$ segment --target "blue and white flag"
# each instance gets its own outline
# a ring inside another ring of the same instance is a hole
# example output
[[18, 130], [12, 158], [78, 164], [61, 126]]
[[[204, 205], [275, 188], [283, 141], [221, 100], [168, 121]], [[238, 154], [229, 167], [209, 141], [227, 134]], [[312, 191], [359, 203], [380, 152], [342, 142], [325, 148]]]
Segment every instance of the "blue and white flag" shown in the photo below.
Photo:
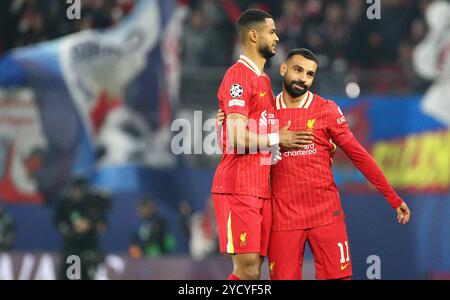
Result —
[[99, 168], [121, 165], [134, 164], [160, 168], [172, 166], [175, 161], [170, 151], [170, 133], [171, 109], [177, 101], [180, 69], [179, 48], [175, 47], [180, 36], [182, 23], [187, 13], [187, 7], [174, 5], [173, 1], [153, 0], [141, 0], [130, 15], [115, 27], [105, 30], [87, 30], [51, 41], [13, 50], [0, 59], [0, 141], [0, 199], [16, 202], [40, 202], [42, 191], [47, 196], [62, 188], [70, 174], [79, 173], [90, 175]]

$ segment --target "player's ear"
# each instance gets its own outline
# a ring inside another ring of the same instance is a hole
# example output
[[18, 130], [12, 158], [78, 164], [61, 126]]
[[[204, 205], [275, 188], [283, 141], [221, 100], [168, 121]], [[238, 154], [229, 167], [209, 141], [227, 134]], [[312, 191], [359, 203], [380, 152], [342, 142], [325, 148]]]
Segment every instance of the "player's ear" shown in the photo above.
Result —
[[287, 70], [287, 66], [285, 62], [283, 62], [280, 66], [280, 74], [283, 78], [286, 74]]
[[248, 32], [248, 36], [251, 41], [255, 43], [256, 43], [256, 42], [258, 35], [257, 31], [256, 29], [252, 29]]

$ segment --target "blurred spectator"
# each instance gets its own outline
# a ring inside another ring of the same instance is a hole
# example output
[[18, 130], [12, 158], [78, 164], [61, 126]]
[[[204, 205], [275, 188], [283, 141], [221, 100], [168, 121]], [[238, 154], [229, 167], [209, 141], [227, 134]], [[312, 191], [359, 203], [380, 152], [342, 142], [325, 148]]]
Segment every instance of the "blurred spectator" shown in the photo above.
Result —
[[345, 50], [346, 46], [350, 41], [350, 27], [348, 23], [346, 23], [344, 11], [343, 7], [337, 3], [331, 3], [326, 6], [324, 20], [318, 30], [320, 34], [323, 38], [325, 46], [324, 52], [329, 58], [334, 60], [339, 59], [345, 58]]
[[111, 201], [108, 195], [93, 188], [85, 177], [80, 176], [73, 179], [69, 187], [60, 194], [55, 204], [54, 221], [63, 239], [63, 245], [61, 253], [61, 261], [59, 279], [66, 279], [66, 258], [71, 255], [79, 255], [81, 263], [81, 279], [94, 279], [98, 264], [102, 262], [104, 258], [99, 241], [100, 235], [104, 234], [107, 228], [107, 215], [111, 206]]
[[383, 54], [382, 58], [385, 63], [394, 64], [398, 53], [398, 48], [403, 37], [407, 37], [409, 34], [412, 22], [414, 17], [417, 4], [417, 1], [389, 0], [391, 1], [381, 1], [382, 20], [378, 23], [378, 30], [384, 40]]
[[156, 257], [172, 252], [175, 246], [175, 241], [173, 236], [168, 233], [165, 220], [159, 213], [156, 203], [152, 200], [144, 197], [138, 204], [138, 214], [140, 223], [138, 228], [132, 235], [131, 240], [131, 244], [129, 248], [129, 255], [134, 258], [149, 257]]
[[187, 19], [187, 23], [185, 27], [182, 40], [183, 58], [183, 62], [184, 66], [222, 66], [227, 64], [231, 57], [230, 52], [231, 49], [229, 39], [231, 41], [232, 33], [225, 22], [225, 17], [221, 12], [217, 2], [205, 0], [200, 3], [198, 8], [193, 9]]
[[81, 29], [94, 28], [105, 28], [111, 26], [113, 23], [112, 9], [113, 9], [113, 1], [97, 0], [89, 0], [84, 2], [83, 0], [82, 9]]
[[412, 22], [411, 26], [410, 39], [412, 44], [413, 42], [413, 45], [416, 45], [424, 38], [426, 30], [426, 26], [423, 19], [417, 18]]
[[5, 252], [11, 250], [13, 245], [15, 241], [16, 234], [15, 233], [15, 226], [13, 216], [8, 213], [4, 210], [4, 208], [0, 206], [0, 252]]
[[204, 53], [207, 51], [208, 45], [207, 46], [208, 39], [207, 34], [208, 36], [207, 26], [205, 21], [205, 17], [201, 10], [196, 10], [191, 13], [188, 19], [188, 23], [185, 28], [183, 36], [183, 62], [185, 66], [199, 66], [204, 65], [203, 58]]
[[181, 230], [183, 234], [187, 241], [189, 241], [190, 240], [191, 232], [190, 233], [191, 228], [191, 224], [192, 210], [191, 206], [187, 200], [182, 200], [179, 205], [180, 220]]
[[302, 32], [304, 20], [304, 11], [300, 1], [296, 0], [286, 0], [282, 2], [282, 14], [280, 18], [277, 23], [277, 29], [279, 37], [282, 42], [285, 54], [287, 53], [292, 49], [298, 47], [298, 38]]
[[205, 204], [203, 211], [196, 212], [192, 217], [191, 222], [190, 254], [192, 258], [196, 260], [200, 260], [210, 256], [219, 254], [219, 247], [217, 231], [217, 226], [215, 217], [214, 206], [211, 197]]
[[351, 68], [366, 68], [371, 65], [370, 58], [369, 40], [372, 33], [376, 33], [377, 27], [377, 22], [367, 19], [365, 8], [366, 7], [364, 2], [359, 0], [348, 0], [346, 4], [347, 5], [345, 18], [350, 26], [349, 39], [348, 43], [346, 46], [346, 56]]
[[401, 41], [399, 45], [398, 52], [398, 57], [397, 62], [399, 69], [402, 84], [401, 88], [406, 92], [413, 88], [415, 73], [413, 69], [412, 60], [412, 54], [413, 48], [408, 41]]

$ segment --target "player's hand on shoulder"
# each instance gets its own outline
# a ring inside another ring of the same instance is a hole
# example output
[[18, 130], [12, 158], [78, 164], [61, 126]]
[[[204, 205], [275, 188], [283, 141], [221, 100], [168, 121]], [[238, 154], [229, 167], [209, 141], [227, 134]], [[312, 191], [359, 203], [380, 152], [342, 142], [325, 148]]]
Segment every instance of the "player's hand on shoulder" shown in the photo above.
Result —
[[225, 113], [219, 108], [216, 115], [216, 119], [219, 126], [222, 126], [223, 124], [223, 122], [225, 118]]

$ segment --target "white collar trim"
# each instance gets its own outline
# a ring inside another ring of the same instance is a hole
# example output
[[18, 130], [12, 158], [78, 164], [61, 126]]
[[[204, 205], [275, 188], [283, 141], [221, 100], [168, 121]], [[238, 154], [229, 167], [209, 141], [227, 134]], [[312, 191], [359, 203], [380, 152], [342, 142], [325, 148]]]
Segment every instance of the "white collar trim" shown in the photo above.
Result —
[[[308, 91], [304, 96], [302, 100], [300, 101], [298, 106], [297, 107], [297, 108], [301, 108], [308, 109], [311, 104], [313, 97], [314, 96], [312, 92]], [[286, 109], [287, 107], [284, 100], [283, 93], [282, 91], [277, 97], [276, 100], [276, 107], [278, 110], [282, 109]]]
[[263, 75], [263, 73], [253, 61], [247, 57], [243, 55], [240, 55], [240, 59], [238, 61], [242, 63], [252, 70], [254, 72], [259, 76]]

